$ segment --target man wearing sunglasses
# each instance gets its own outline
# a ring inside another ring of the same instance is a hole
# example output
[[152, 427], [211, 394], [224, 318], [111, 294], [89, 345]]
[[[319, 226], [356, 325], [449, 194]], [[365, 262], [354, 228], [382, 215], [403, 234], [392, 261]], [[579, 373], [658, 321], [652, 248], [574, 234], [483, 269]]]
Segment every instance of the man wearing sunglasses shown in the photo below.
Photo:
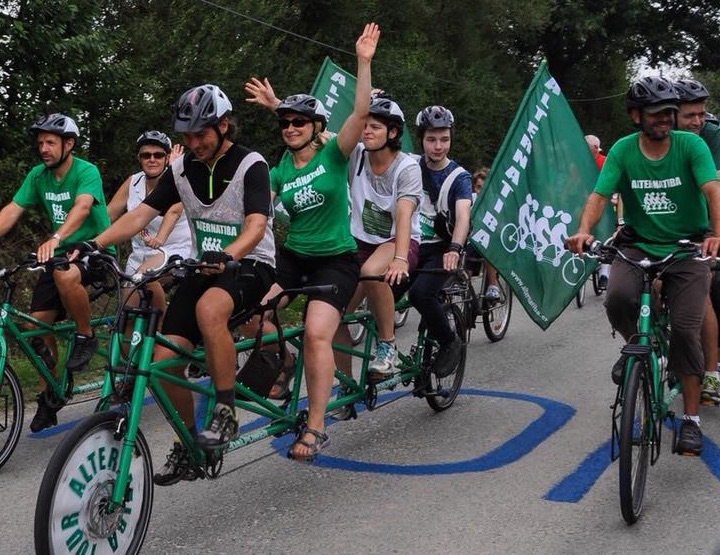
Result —
[[[12, 201], [0, 211], [0, 237], [9, 232], [25, 211], [35, 206], [41, 207], [49, 218], [51, 235], [36, 248], [37, 260], [41, 263], [47, 262], [51, 257], [65, 255], [64, 244], [90, 239], [109, 225], [101, 178], [96, 166], [73, 155], [73, 151], [79, 139], [79, 129], [74, 120], [66, 115], [56, 113], [38, 118], [29, 129], [42, 162], [31, 169]], [[90, 272], [82, 265], [74, 263], [63, 269], [59, 268], [41, 274], [33, 291], [30, 310], [32, 316], [50, 324], [67, 316], [76, 323], [76, 334], [66, 366], [68, 370], [79, 371], [89, 362], [98, 345], [90, 325], [90, 304], [88, 294], [83, 286], [91, 282]], [[41, 383], [42, 392], [38, 395], [38, 410], [30, 425], [32, 431], [36, 432], [57, 424], [58, 403], [45, 390], [45, 384]], [[33, 347], [53, 372], [57, 357], [57, 346], [52, 334], [33, 339]]]
[[[134, 173], [124, 181], [108, 205], [108, 215], [114, 223], [122, 214], [135, 208], [155, 189], [156, 184], [168, 165], [176, 158], [182, 155], [183, 149], [181, 145], [173, 145], [166, 134], [156, 130], [149, 130], [141, 134], [136, 141], [137, 157], [141, 167], [141, 171]], [[131, 239], [132, 250], [125, 268], [126, 273], [131, 274], [162, 265], [165, 257], [176, 254], [184, 258], [191, 256], [193, 251], [189, 225], [181, 202], [177, 202], [162, 216], [156, 216], [153, 220]], [[165, 309], [165, 294], [160, 282], [152, 282], [148, 287], [153, 291], [152, 304], [163, 313]], [[139, 299], [136, 293], [128, 302], [132, 306], [139, 305]], [[130, 287], [123, 287], [123, 301], [129, 295]]]

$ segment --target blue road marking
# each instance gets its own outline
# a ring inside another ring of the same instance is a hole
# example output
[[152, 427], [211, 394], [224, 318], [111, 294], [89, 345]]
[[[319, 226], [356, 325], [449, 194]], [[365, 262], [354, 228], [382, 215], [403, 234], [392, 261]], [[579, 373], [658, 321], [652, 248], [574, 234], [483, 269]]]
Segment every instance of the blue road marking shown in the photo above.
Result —
[[[610, 458], [610, 439], [585, 458], [575, 470], [564, 478], [547, 493], [543, 498], [551, 501], [573, 503], [579, 502], [587, 493], [612, 462]], [[716, 478], [720, 481], [720, 448], [704, 435], [703, 440], [703, 451], [701, 455], [701, 459]], [[667, 450], [663, 450], [670, 455], [670, 441], [666, 441]], [[666, 428], [671, 429], [670, 424], [666, 423]]]
[[608, 440], [585, 458], [575, 471], [563, 479], [544, 496], [544, 499], [552, 501], [575, 503], [580, 501], [587, 493], [611, 463], [610, 454], [610, 448], [611, 440]]
[[[497, 468], [515, 462], [530, 452], [551, 435], [561, 428], [577, 412], [571, 406], [545, 398], [530, 395], [504, 392], [472, 389], [462, 389], [459, 395], [496, 397], [517, 401], [535, 403], [543, 409], [543, 413], [520, 433], [491, 451], [478, 457], [460, 461], [429, 464], [407, 464], [403, 465], [357, 461], [335, 457], [323, 453], [314, 464], [321, 467], [355, 471], [407, 475], [422, 475], [479, 472]], [[377, 402], [385, 402], [403, 393], [380, 395]], [[275, 440], [273, 446], [279, 449], [287, 446], [288, 441]]]

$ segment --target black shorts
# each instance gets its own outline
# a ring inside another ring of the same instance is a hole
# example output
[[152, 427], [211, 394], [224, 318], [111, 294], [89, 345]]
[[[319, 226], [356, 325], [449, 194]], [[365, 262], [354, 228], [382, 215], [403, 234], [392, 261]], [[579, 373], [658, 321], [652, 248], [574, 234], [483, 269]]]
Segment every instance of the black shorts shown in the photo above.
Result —
[[[184, 338], [196, 345], [201, 341], [202, 335], [198, 326], [195, 310], [196, 303], [207, 290], [213, 287], [219, 288], [227, 292], [233, 300], [233, 315], [259, 304], [275, 280], [275, 272], [271, 266], [251, 259], [243, 259], [237, 268], [215, 275], [192, 274], [182, 281], [172, 297], [163, 320], [162, 333], [166, 335], [176, 335]], [[247, 278], [253, 274], [254, 279]]]
[[[39, 277], [33, 290], [30, 308], [31, 313], [36, 312], [57, 311], [56, 320], [64, 319], [66, 314], [59, 292], [53, 278], [53, 272], [42, 272]], [[95, 271], [91, 272], [84, 264], [75, 262], [70, 262], [79, 268], [81, 276], [81, 283], [84, 287], [88, 285], [93, 281], [98, 279], [102, 276], [95, 276]], [[58, 269], [53, 271], [63, 271]]]
[[360, 269], [355, 253], [348, 252], [337, 255], [324, 257], [305, 257], [283, 248], [277, 258], [277, 283], [284, 289], [314, 285], [321, 285], [334, 284], [337, 288], [336, 293], [313, 294], [309, 296], [309, 300], [321, 300], [336, 308], [339, 312], [343, 314], [357, 286]]

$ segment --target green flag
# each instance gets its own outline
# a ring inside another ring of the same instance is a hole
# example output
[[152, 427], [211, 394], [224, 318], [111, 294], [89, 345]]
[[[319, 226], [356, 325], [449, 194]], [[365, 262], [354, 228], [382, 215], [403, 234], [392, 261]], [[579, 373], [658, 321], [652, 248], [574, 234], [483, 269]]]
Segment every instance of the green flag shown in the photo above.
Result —
[[[581, 130], [562, 92], [543, 61], [521, 103], [480, 195], [472, 209], [472, 243], [507, 281], [529, 315], [544, 330], [560, 315], [593, 270], [596, 262], [586, 257], [580, 258], [564, 249], [564, 240], [576, 231], [582, 208], [597, 179], [598, 172]], [[613, 231], [612, 213], [610, 208], [595, 230], [596, 237], [605, 238]]]
[[[356, 78], [331, 61], [329, 57], [326, 57], [312, 87], [310, 94], [322, 102], [329, 115], [327, 130], [337, 133], [353, 109], [355, 96]], [[413, 151], [413, 145], [406, 125], [402, 139], [402, 150], [409, 153]]]

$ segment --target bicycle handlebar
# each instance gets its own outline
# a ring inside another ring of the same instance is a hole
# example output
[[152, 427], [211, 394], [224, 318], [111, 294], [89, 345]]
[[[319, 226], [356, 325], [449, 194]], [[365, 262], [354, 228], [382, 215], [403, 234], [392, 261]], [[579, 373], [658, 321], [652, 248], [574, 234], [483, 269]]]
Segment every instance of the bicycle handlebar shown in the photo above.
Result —
[[64, 256], [52, 257], [44, 263], [39, 263], [35, 253], [29, 253], [26, 258], [15, 265], [11, 267], [0, 269], [0, 279], [7, 280], [19, 271], [23, 270], [36, 271], [51, 271], [57, 268], [67, 268], [69, 264], [69, 259]]
[[659, 268], [670, 262], [680, 259], [681, 255], [692, 255], [692, 259], [702, 262], [713, 262], [713, 269], [720, 269], [720, 258], [708, 256], [700, 256], [701, 251], [700, 246], [688, 240], [684, 239], [677, 242], [678, 248], [661, 259], [653, 261], [646, 256], [641, 259], [634, 259], [629, 257], [620, 249], [612, 244], [595, 241], [590, 245], [584, 245], [584, 252], [587, 252], [591, 257], [606, 258], [610, 255], [619, 257], [631, 265], [645, 272]]

